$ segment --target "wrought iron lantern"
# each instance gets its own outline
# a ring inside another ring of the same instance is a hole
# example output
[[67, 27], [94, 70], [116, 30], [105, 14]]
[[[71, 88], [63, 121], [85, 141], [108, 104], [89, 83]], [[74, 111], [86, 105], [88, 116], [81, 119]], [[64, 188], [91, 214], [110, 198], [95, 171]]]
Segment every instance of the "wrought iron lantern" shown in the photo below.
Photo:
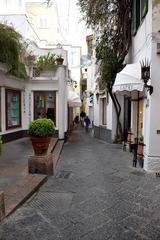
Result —
[[141, 79], [142, 79], [144, 83], [144, 87], [148, 89], [146, 90], [149, 91], [150, 95], [153, 93], [153, 86], [149, 85], [148, 86], [148, 82], [150, 78], [150, 65], [149, 61], [145, 59], [144, 61], [142, 60], [140, 64], [141, 64]]
[[76, 88], [78, 87], [78, 85], [77, 81], [73, 81], [73, 87]]
[[99, 97], [99, 96], [100, 95], [98, 91], [96, 94], [97, 103], [98, 103]]
[[67, 85], [71, 86], [71, 85], [75, 88], [79, 87], [78, 86], [78, 85], [77, 81], [75, 81], [70, 78], [68, 79], [67, 80]]

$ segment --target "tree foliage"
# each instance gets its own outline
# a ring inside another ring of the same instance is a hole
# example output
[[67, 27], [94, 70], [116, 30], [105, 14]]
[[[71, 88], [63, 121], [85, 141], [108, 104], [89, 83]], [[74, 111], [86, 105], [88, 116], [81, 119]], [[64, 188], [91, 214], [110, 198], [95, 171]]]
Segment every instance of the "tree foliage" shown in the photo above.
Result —
[[85, 20], [88, 27], [91, 27], [95, 32], [96, 42], [95, 46], [96, 54], [96, 58], [99, 66], [99, 70], [101, 78], [101, 82], [108, 91], [114, 104], [117, 117], [117, 123], [116, 136], [118, 139], [122, 139], [122, 129], [121, 125], [120, 120], [121, 107], [116, 96], [112, 91], [112, 87], [114, 83], [117, 74], [123, 67], [125, 57], [128, 52], [130, 46], [131, 36], [131, 0], [79, 0], [78, 4], [83, 15], [83, 20]]
[[11, 73], [16, 76], [19, 77], [23, 78], [27, 78], [27, 76], [24, 64], [21, 61], [21, 53], [23, 46], [22, 42], [22, 38], [20, 34], [13, 29], [15, 28], [6, 25], [4, 24], [0, 24], [0, 47], [1, 45], [0, 52], [0, 61], [7, 64], [9, 68]]
[[122, 67], [123, 62], [126, 55], [129, 49], [131, 37], [130, 30], [130, 26], [131, 22], [130, 17], [131, 4], [131, 0], [79, 0], [80, 9], [83, 15], [83, 18], [88, 26], [93, 28], [96, 33], [96, 55], [97, 61], [100, 61], [100, 72], [105, 82], [113, 85], [115, 77], [115, 75]]

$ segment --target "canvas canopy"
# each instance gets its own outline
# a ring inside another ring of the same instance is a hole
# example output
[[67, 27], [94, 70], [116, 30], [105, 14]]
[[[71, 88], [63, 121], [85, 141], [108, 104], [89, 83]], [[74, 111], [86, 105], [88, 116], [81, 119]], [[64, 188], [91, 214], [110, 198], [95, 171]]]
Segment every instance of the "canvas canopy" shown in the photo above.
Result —
[[76, 92], [71, 89], [69, 89], [68, 94], [68, 100], [67, 98], [69, 106], [70, 107], [80, 107], [81, 105], [81, 100], [79, 96]]
[[115, 82], [113, 86], [113, 92], [117, 92], [128, 91], [130, 92], [135, 90], [139, 91], [143, 91], [144, 85], [143, 81], [141, 79], [141, 67], [140, 63], [135, 63], [133, 64], [127, 64], [122, 71], [117, 74], [116, 77]]

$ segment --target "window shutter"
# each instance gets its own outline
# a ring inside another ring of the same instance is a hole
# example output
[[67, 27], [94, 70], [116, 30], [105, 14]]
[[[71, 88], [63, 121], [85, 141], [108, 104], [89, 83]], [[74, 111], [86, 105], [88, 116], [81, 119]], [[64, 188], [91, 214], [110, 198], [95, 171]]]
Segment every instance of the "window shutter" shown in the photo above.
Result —
[[141, 18], [144, 18], [148, 11], [148, 0], [141, 0]]
[[132, 27], [131, 25], [132, 29], [132, 34], [135, 35], [137, 30], [137, 26], [136, 19], [137, 18], [136, 15], [136, 0], [132, 0]]

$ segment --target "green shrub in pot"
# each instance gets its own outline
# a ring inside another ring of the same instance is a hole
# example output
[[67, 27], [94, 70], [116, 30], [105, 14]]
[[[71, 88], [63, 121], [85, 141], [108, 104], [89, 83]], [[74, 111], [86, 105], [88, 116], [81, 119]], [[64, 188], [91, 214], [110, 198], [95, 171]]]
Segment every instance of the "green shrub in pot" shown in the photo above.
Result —
[[40, 136], [38, 137], [52, 136], [54, 132], [55, 126], [54, 127], [54, 122], [50, 119], [43, 118], [41, 119], [34, 120], [29, 124], [29, 128], [28, 131], [30, 136]]
[[54, 129], [54, 122], [50, 119], [42, 118], [44, 119], [38, 119], [33, 121], [29, 124], [29, 128], [28, 131], [32, 142], [33, 150], [34, 148], [35, 155], [43, 155], [47, 154], [47, 152], [50, 142], [52, 135], [53, 137]]

